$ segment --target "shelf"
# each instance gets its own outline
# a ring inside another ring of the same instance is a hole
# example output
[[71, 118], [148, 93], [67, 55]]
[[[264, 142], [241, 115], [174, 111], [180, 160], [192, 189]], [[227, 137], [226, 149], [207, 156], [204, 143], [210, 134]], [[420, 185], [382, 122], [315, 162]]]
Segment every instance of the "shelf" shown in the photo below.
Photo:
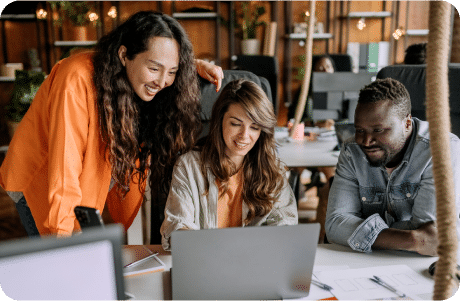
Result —
[[218, 17], [218, 14], [215, 12], [199, 12], [195, 13], [183, 12], [172, 13], [173, 18], [180, 19], [214, 19]]
[[61, 47], [69, 47], [69, 46], [73, 47], [77, 47], [92, 46], [96, 45], [97, 41], [55, 41], [54, 44], [54, 46]]
[[14, 82], [15, 78], [16, 77], [1, 76], [0, 77], [0, 82]]
[[3, 14], [0, 16], [0, 20], [40, 20], [38, 19], [37, 19], [35, 14]]
[[392, 12], [388, 11], [382, 11], [380, 12], [351, 12], [345, 17], [354, 18], [381, 18], [390, 17], [392, 16]]
[[405, 33], [406, 36], [424, 36], [428, 35], [429, 31], [428, 29], [407, 29]]
[[[286, 38], [296, 40], [305, 40], [307, 36], [307, 34], [305, 33], [292, 33], [288, 35], [286, 35]], [[313, 39], [329, 39], [333, 38], [333, 35], [330, 33], [313, 33]]]

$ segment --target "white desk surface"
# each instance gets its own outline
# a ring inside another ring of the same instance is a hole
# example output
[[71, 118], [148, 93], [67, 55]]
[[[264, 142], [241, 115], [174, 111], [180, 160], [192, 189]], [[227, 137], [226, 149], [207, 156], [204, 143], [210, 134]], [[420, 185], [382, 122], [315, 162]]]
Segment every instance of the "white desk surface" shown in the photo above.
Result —
[[336, 166], [338, 159], [338, 151], [332, 151], [337, 144], [337, 140], [319, 141], [308, 141], [305, 139], [302, 141], [290, 139], [289, 141], [282, 139], [277, 139], [278, 145], [277, 149], [280, 159], [289, 167], [325, 167]]
[[[430, 264], [438, 259], [437, 257], [422, 256], [415, 253], [401, 251], [383, 250], [377, 250], [370, 253], [361, 253], [351, 250], [351, 248], [334, 244], [320, 244], [318, 247], [315, 260], [315, 266], [341, 266], [346, 265], [352, 268], [362, 268], [375, 266], [394, 265], [404, 264], [408, 266], [416, 272], [426, 277], [432, 281], [434, 288], [434, 280], [428, 273], [428, 268]], [[165, 252], [160, 245], [147, 246], [152, 250], [160, 252], [159, 258], [165, 263], [166, 267], [165, 271], [130, 277], [125, 277], [125, 291], [134, 295], [136, 299], [141, 300], [164, 299], [171, 299], [171, 285], [170, 270], [172, 263], [172, 257], [170, 252]], [[429, 299], [433, 296], [430, 294], [422, 296], [424, 299]]]

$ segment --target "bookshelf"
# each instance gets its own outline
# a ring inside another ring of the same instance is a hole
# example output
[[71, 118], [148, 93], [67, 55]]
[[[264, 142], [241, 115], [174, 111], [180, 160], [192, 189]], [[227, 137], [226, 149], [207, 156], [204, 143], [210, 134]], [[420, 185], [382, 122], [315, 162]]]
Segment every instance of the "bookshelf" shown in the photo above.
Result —
[[[9, 60], [7, 41], [7, 34], [6, 30], [7, 26], [6, 22], [35, 22], [36, 26], [37, 43], [40, 44], [41, 39], [42, 40], [40, 27], [40, 23], [46, 23], [46, 18], [45, 20], [37, 18], [36, 14], [28, 13], [22, 14], [4, 14], [0, 15], [1, 31], [1, 37], [3, 56], [3, 62], [8, 64]], [[37, 45], [38, 57], [42, 60], [42, 54], [40, 45]], [[45, 40], [47, 35], [46, 28], [46, 24], [45, 27]]]
[[[291, 57], [292, 49], [292, 42], [297, 41], [302, 48], [305, 44], [305, 41], [307, 37], [307, 33], [292, 33], [293, 19], [292, 19], [294, 14], [291, 1], [284, 2], [285, 18], [285, 30], [284, 39], [286, 40], [284, 44], [284, 78], [283, 82], [284, 86], [284, 100], [285, 104], [291, 104], [293, 99], [291, 89], [293, 77], [292, 74], [293, 70], [292, 55]], [[327, 17], [325, 21], [326, 25], [325, 27], [326, 33], [313, 33], [313, 40], [326, 42], [326, 53], [329, 53], [329, 41], [334, 39], [334, 35], [328, 32], [331, 22], [329, 12], [331, 9], [331, 4], [328, 0], [326, 4]]]
[[[220, 30], [221, 24], [221, 20], [220, 1], [215, 1], [215, 11], [210, 12], [200, 11], [187, 11], [177, 12], [175, 0], [172, 3], [172, 17], [178, 20], [207, 20], [215, 22], [215, 64], [220, 66], [222, 60], [220, 47], [221, 43], [221, 35]], [[183, 24], [184, 28], [187, 26]]]

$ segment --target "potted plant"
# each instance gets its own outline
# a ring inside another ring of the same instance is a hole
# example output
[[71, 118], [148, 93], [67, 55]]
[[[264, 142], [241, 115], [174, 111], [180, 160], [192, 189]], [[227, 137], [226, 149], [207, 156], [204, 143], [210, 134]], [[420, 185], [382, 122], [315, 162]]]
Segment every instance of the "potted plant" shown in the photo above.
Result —
[[45, 72], [17, 70], [15, 72], [15, 79], [12, 96], [11, 100], [6, 107], [6, 116], [10, 137], [12, 137], [17, 126], [24, 116], [29, 108], [35, 95], [45, 78]]
[[94, 11], [94, 6], [90, 3], [86, 1], [49, 1], [51, 7], [53, 11], [57, 17], [53, 18], [55, 23], [61, 26], [64, 20], [68, 19], [74, 28], [73, 40], [87, 40], [87, 25], [91, 24], [92, 21], [89, 16], [92, 11]]
[[252, 2], [246, 1], [241, 3], [241, 12], [238, 16], [241, 21], [238, 25], [242, 39], [241, 43], [242, 53], [248, 55], [256, 55], [260, 53], [260, 41], [256, 37], [257, 28], [266, 23], [263, 21], [259, 21], [259, 19], [265, 12], [265, 7]]

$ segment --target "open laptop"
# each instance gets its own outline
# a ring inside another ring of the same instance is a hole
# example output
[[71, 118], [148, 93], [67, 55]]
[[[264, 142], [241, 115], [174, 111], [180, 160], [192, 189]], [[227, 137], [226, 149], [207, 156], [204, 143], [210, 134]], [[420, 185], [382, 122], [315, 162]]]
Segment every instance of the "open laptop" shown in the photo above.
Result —
[[334, 150], [340, 150], [342, 147], [344, 142], [346, 141], [355, 135], [355, 130], [354, 123], [352, 122], [344, 121], [342, 122], [335, 122], [334, 126], [336, 133], [338, 145], [337, 146]]
[[288, 226], [274, 226], [210, 229], [195, 231], [174, 231], [171, 236], [172, 256], [172, 299], [212, 299], [217, 300], [240, 299], [283, 299], [298, 298], [308, 296], [320, 227], [320, 224], [301, 224]]
[[123, 237], [123, 232], [120, 226], [114, 224], [102, 228], [87, 229], [82, 233], [66, 238], [47, 237], [37, 238], [26, 238], [0, 243], [0, 286], [4, 294], [15, 300], [119, 300], [126, 299], [124, 289], [124, 283], [121, 259], [121, 245]]

